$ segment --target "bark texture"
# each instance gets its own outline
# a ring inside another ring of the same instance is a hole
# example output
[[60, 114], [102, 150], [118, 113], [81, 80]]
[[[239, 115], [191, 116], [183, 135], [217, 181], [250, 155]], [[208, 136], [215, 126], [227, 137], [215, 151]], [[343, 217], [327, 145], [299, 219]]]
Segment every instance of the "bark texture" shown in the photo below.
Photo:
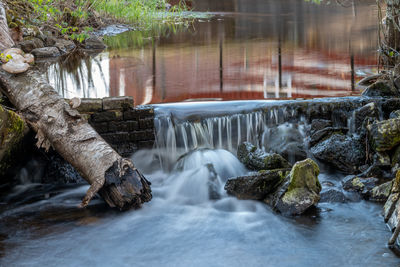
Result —
[[5, 10], [4, 5], [2, 1], [0, 1], [0, 50], [2, 50], [13, 46], [15, 44], [14, 43], [10, 35], [10, 34], [7, 22]]
[[149, 183], [139, 171], [135, 168], [130, 160], [123, 158], [109, 146], [76, 110], [72, 109], [46, 81], [39, 70], [32, 69], [23, 74], [13, 75], [0, 71], [0, 87], [37, 133], [38, 146], [48, 149], [52, 147], [66, 160], [79, 171], [84, 179], [91, 185], [80, 206], [86, 206], [98, 191], [110, 207], [116, 207], [122, 210], [140, 207], [142, 203], [149, 201], [152, 197]]

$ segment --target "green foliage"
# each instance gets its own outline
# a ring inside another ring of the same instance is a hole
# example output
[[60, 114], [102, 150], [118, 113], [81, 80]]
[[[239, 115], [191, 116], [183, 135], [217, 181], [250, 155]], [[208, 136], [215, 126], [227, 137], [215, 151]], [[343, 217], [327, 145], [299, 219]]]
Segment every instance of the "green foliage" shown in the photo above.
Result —
[[13, 58], [12, 55], [5, 55], [4, 53], [0, 53], [0, 60], [3, 61], [7, 62]]

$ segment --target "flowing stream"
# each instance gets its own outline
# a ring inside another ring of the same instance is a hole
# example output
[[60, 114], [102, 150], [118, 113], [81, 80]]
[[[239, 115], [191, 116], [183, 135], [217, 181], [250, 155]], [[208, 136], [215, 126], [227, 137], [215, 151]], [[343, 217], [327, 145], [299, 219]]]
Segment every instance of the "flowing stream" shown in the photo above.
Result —
[[[38, 184], [25, 184], [17, 187], [0, 204], [0, 266], [236, 266], [397, 266], [400, 261], [385, 245], [390, 235], [384, 224], [381, 215], [382, 205], [364, 201], [350, 196], [348, 203], [319, 203], [318, 208], [302, 216], [288, 218], [276, 213], [261, 202], [238, 200], [225, 194], [223, 187], [228, 178], [249, 173], [236, 157], [234, 147], [239, 139], [251, 141], [257, 136], [262, 140], [268, 130], [274, 128], [293, 134], [289, 129], [301, 132], [308, 127], [305, 121], [294, 124], [285, 121], [282, 109], [277, 112], [277, 119], [265, 111], [248, 116], [243, 109], [239, 114], [235, 102], [179, 104], [172, 114], [169, 105], [156, 105], [157, 145], [153, 150], [140, 151], [133, 155], [133, 161], [152, 183], [153, 199], [139, 210], [121, 213], [108, 209], [100, 199], [93, 200], [87, 209], [81, 210], [76, 207], [88, 187], [83, 185], [58, 187]], [[324, 172], [319, 177], [323, 187], [330, 186], [340, 187], [341, 174]], [[202, 116], [203, 110], [225, 111], [223, 116]], [[259, 141], [259, 146], [269, 149]], [[255, 102], [253, 108], [262, 102]], [[210, 180], [214, 186], [211, 191]]]
[[[137, 32], [128, 32], [106, 39], [110, 49], [98, 55], [72, 57], [66, 64], [58, 63], [51, 66], [47, 74], [49, 80], [64, 97], [98, 97], [124, 95], [133, 95], [136, 104], [155, 103], [157, 140], [154, 149], [139, 151], [131, 157], [136, 165], [152, 183], [153, 199], [139, 210], [121, 213], [108, 208], [101, 199], [94, 199], [86, 210], [77, 208], [88, 187], [84, 185], [50, 185], [37, 183], [43, 171], [35, 161], [29, 163], [34, 168], [23, 168], [19, 176], [22, 183], [0, 197], [0, 266], [281, 266], [399, 266], [400, 259], [385, 246], [390, 235], [381, 216], [382, 205], [362, 200], [356, 196], [346, 193], [347, 203], [319, 203], [317, 208], [300, 217], [283, 217], [261, 202], [239, 200], [228, 196], [223, 189], [226, 179], [250, 172], [236, 159], [236, 148], [240, 142], [249, 141], [263, 149], [284, 154], [294, 163], [299, 153], [308, 153], [304, 142], [309, 125], [306, 117], [284, 108], [264, 108], [277, 102], [273, 100], [253, 101], [191, 102], [195, 100], [234, 100], [358, 95], [354, 82], [375, 70], [377, 34], [375, 1], [332, 1], [318, 5], [298, 0], [194, 0], [194, 10], [211, 12], [211, 19], [197, 19], [190, 29], [179, 28], [149, 39]], [[329, 187], [341, 188], [342, 175], [320, 165], [322, 172], [319, 177], [324, 190]]]

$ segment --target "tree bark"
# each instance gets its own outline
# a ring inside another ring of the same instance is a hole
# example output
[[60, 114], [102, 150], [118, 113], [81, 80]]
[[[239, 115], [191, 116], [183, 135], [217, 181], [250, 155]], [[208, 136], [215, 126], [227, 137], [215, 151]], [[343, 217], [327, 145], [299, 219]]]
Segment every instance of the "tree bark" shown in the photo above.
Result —
[[10, 35], [6, 17], [5, 9], [3, 4], [1, 0], [0, 3], [0, 50], [2, 50], [13, 46], [15, 44], [14, 43]]
[[98, 191], [110, 207], [116, 207], [122, 210], [140, 207], [142, 203], [150, 201], [151, 195], [150, 184], [140, 172], [135, 168], [130, 160], [122, 157], [110, 147], [76, 110], [72, 109], [58, 93], [50, 86], [37, 69], [32, 69], [23, 74], [13, 75], [0, 70], [0, 87], [30, 125], [37, 132], [38, 146], [48, 149], [52, 146], [59, 154], [80, 172], [82, 177], [91, 185], [81, 204], [82, 207], [86, 206]]

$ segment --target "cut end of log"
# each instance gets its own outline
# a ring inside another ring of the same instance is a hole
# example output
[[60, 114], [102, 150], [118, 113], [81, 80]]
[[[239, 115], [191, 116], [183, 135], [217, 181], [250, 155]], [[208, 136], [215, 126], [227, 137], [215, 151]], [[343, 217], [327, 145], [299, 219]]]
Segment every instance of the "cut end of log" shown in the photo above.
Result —
[[136, 168], [134, 168], [131, 161], [127, 159], [116, 160], [113, 165], [105, 172], [105, 181], [103, 186], [99, 191], [100, 194], [108, 204], [110, 207], [116, 207], [121, 210], [124, 210], [140, 208], [142, 204], [151, 200], [152, 196], [149, 182], [145, 178]]

